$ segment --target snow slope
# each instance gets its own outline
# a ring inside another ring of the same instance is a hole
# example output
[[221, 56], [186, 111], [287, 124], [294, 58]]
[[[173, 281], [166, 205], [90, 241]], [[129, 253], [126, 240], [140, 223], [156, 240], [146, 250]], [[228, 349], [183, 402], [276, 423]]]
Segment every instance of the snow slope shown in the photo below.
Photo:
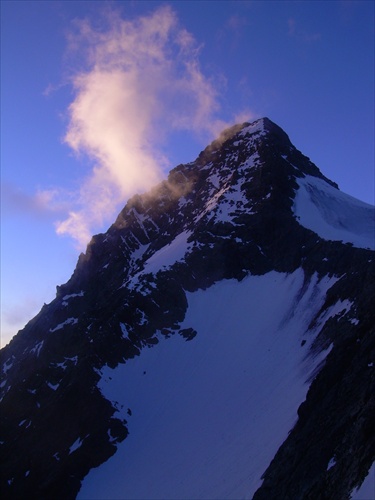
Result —
[[[113, 370], [108, 368], [103, 370], [100, 388], [106, 397], [116, 403], [120, 416], [127, 419], [130, 434], [118, 447], [116, 454], [86, 477], [77, 499], [229, 499], [250, 498], [261, 483], [261, 476], [297, 419], [297, 408], [305, 398], [308, 387], [307, 381], [327, 355], [328, 350], [315, 357], [306, 354], [323, 322], [317, 320], [314, 332], [307, 327], [322, 305], [326, 291], [336, 281], [334, 277], [318, 279], [315, 274], [307, 283], [300, 268], [290, 275], [272, 272], [262, 276], [249, 276], [240, 282], [233, 280], [222, 281], [205, 290], [187, 294], [188, 309], [182, 328], [193, 327], [197, 332], [196, 338], [188, 342], [178, 335], [160, 341], [155, 347], [143, 349], [139, 357], [130, 360]], [[341, 302], [332, 306], [331, 316], [351, 306]]]
[[352, 243], [355, 247], [375, 249], [375, 208], [342, 192], [330, 185], [322, 179], [308, 175], [303, 178], [298, 178], [299, 189], [296, 194], [294, 204], [294, 213], [301, 225], [315, 232], [323, 239], [341, 241], [345, 243]]

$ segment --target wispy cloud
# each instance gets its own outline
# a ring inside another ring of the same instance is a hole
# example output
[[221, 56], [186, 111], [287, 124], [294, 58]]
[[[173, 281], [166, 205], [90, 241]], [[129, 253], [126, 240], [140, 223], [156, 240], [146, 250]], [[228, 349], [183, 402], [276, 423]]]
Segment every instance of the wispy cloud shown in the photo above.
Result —
[[82, 246], [86, 245], [93, 230], [112, 218], [119, 204], [136, 191], [142, 191], [154, 185], [162, 176], [168, 164], [167, 159], [162, 155], [160, 146], [170, 130], [177, 129], [206, 134], [209, 139], [228, 124], [214, 117], [220, 109], [218, 93], [212, 81], [203, 74], [199, 62], [201, 48], [192, 35], [181, 27], [174, 11], [168, 6], [162, 6], [149, 15], [132, 20], [124, 20], [116, 10], [107, 12], [104, 26], [98, 28], [86, 20], [75, 21], [73, 30], [69, 36], [69, 55], [83, 55], [85, 59], [80, 61], [81, 69], [72, 74], [74, 98], [68, 110], [69, 122], [64, 141], [78, 154], [88, 156], [93, 166], [92, 171], [84, 181], [68, 216], [57, 223], [57, 233], [70, 235]]
[[238, 14], [233, 14], [227, 21], [227, 27], [235, 32], [237, 32], [248, 25], [249, 23], [248, 19], [245, 17]]
[[229, 46], [232, 51], [237, 51], [242, 39], [244, 34], [250, 23], [248, 18], [246, 15], [242, 15], [235, 13], [228, 17], [223, 25], [216, 34], [216, 40], [218, 44], [225, 46]]
[[302, 28], [295, 18], [288, 18], [288, 36], [297, 40], [301, 42], [308, 43], [316, 42], [321, 40], [321, 33], [317, 32], [315, 33], [311, 33]]
[[7, 181], [3, 181], [1, 187], [1, 200], [4, 213], [11, 214], [20, 214], [40, 218], [47, 218], [56, 217], [57, 214], [62, 214], [67, 210], [68, 206], [67, 200], [63, 201], [57, 199], [59, 193], [57, 189], [43, 190], [38, 190], [34, 195], [27, 192]]

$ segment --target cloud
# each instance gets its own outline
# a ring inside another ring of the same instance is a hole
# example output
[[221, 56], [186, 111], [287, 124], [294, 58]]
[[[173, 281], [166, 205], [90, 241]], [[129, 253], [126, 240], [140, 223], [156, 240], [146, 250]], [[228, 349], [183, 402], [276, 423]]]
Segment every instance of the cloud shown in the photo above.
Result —
[[235, 32], [237, 32], [249, 24], [248, 20], [243, 16], [237, 15], [239, 14], [233, 14], [227, 21], [227, 27]]
[[221, 29], [216, 33], [216, 37], [217, 43], [224, 46], [229, 46], [231, 51], [237, 51], [239, 44], [240, 44], [247, 27], [251, 24], [250, 23], [246, 15], [245, 15], [235, 13], [228, 17], [225, 21]]
[[161, 179], [168, 165], [168, 160], [162, 155], [160, 146], [172, 130], [185, 130], [193, 133], [204, 134], [210, 139], [229, 124], [215, 118], [220, 108], [218, 91], [212, 81], [203, 74], [199, 62], [201, 48], [190, 33], [181, 27], [174, 11], [168, 6], [162, 6], [149, 15], [126, 21], [114, 10], [107, 11], [104, 24], [98, 28], [86, 20], [75, 21], [73, 30], [68, 37], [69, 53], [72, 57], [84, 54], [79, 71], [74, 71], [71, 78], [74, 94], [74, 98], [68, 109], [69, 122], [64, 140], [77, 154], [87, 156], [93, 164], [92, 171], [83, 182], [68, 216], [56, 224], [58, 234], [67, 234], [73, 237], [82, 248], [86, 244], [93, 230], [112, 218], [121, 203], [133, 193], [146, 190]]
[[59, 201], [57, 200], [58, 194], [58, 190], [54, 189], [48, 190], [39, 190], [34, 194], [30, 194], [9, 182], [3, 180], [1, 187], [1, 196], [2, 208], [6, 214], [20, 214], [38, 218], [50, 218], [59, 213], [63, 214], [68, 207], [67, 202]]
[[321, 33], [309, 33], [305, 30], [299, 26], [294, 18], [288, 18], [288, 36], [302, 42], [307, 43], [316, 42], [321, 40]]

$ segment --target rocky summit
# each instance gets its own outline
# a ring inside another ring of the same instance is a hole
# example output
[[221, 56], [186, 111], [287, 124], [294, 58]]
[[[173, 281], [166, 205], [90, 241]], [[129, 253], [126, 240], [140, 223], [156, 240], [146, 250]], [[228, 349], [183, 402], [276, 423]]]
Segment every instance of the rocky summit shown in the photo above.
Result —
[[311, 161], [293, 146], [285, 132], [268, 118], [231, 127], [199, 154], [195, 161], [175, 167], [166, 179], [149, 192], [131, 198], [106, 233], [94, 236], [68, 282], [57, 287], [56, 298], [39, 312], [2, 350], [1, 415], [1, 494], [3, 499], [162, 499], [349, 499], [358, 493], [366, 496], [375, 458], [374, 413], [375, 409], [374, 208], [341, 192]]

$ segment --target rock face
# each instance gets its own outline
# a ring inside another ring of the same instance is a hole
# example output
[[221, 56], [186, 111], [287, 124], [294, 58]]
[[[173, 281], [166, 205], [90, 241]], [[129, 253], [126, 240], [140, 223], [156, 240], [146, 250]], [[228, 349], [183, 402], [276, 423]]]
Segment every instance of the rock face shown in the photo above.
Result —
[[[208, 290], [225, 279], [241, 283], [250, 276], [267, 276], [274, 271], [289, 276], [298, 271], [304, 280], [284, 323], [293, 322], [294, 311], [301, 311], [310, 283], [327, 283], [327, 287], [314, 288], [306, 308], [306, 324], [301, 330], [301, 350], [306, 346], [305, 358], [321, 360], [310, 375], [306, 400], [298, 402], [298, 420], [283, 442], [275, 443], [274, 456], [257, 487], [251, 491], [246, 482], [242, 494], [259, 499], [345, 499], [362, 482], [375, 458], [375, 436], [373, 431], [375, 354], [373, 208], [340, 193], [336, 185], [325, 177], [313, 163], [293, 146], [285, 132], [266, 118], [231, 128], [204, 150], [195, 161], [173, 169], [166, 180], [148, 193], [131, 198], [108, 231], [93, 237], [69, 281], [57, 289], [56, 297], [2, 350], [1, 417], [1, 498], [67, 499], [76, 497], [88, 472], [108, 460], [128, 436], [132, 410], [120, 411], [119, 404], [105, 396], [100, 388], [104, 368], [113, 369], [137, 357], [141, 360], [146, 348], [157, 349], [172, 336], [179, 335], [188, 342], [196, 343], [201, 331], [184, 323], [190, 305], [187, 297], [201, 290]], [[318, 214], [311, 225], [307, 214]], [[327, 237], [327, 227], [332, 228], [333, 238]], [[236, 498], [223, 492], [221, 498]], [[296, 194], [307, 193], [302, 200]], [[245, 465], [251, 471], [253, 463]]]

